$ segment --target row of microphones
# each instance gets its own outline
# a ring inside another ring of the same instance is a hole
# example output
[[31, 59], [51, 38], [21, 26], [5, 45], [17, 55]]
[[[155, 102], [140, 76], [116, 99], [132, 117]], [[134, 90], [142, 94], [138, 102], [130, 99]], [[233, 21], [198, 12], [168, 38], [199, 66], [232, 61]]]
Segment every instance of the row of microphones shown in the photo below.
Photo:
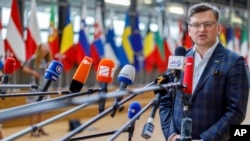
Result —
[[[188, 117], [187, 118], [187, 113], [189, 104], [189, 100], [191, 93], [192, 95], [193, 72], [193, 57], [191, 56], [185, 57], [186, 53], [186, 49], [182, 47], [178, 47], [175, 51], [175, 55], [169, 57], [168, 68], [167, 74], [164, 74], [160, 76], [155, 80], [154, 84], [161, 85], [161, 84], [165, 84], [171, 82], [177, 82], [180, 80], [182, 71], [184, 70], [183, 81], [182, 79], [183, 105], [184, 117], [182, 121], [181, 128], [180, 141], [188, 141], [192, 140], [192, 119]], [[173, 94], [174, 94], [173, 97], [175, 98], [175, 92], [177, 91], [171, 90], [167, 91], [167, 90], [163, 88], [164, 89], [154, 91], [155, 93], [155, 97], [152, 104], [152, 109], [150, 115], [147, 122], [144, 126], [141, 136], [146, 139], [152, 138], [151, 137], [154, 129], [153, 120], [158, 107], [161, 96], [168, 94], [166, 93]]]
[[[112, 60], [104, 58], [100, 62], [98, 67], [97, 74], [96, 78], [98, 82], [100, 82], [101, 87], [100, 90], [99, 95], [101, 99], [97, 102], [99, 102], [99, 113], [103, 112], [105, 109], [105, 101], [107, 98], [105, 96], [108, 91], [107, 90], [107, 85], [112, 82], [114, 73], [114, 63]], [[80, 91], [86, 80], [92, 64], [92, 59], [87, 57], [82, 60], [82, 61], [75, 74], [69, 88], [72, 93], [72, 95], [75, 93]], [[47, 78], [47, 83], [43, 86], [41, 91], [42, 91], [46, 92], [49, 86], [52, 81], [56, 81], [59, 77], [63, 68], [62, 64], [61, 63], [56, 61], [52, 61], [52, 62], [46, 70], [45, 78]], [[130, 65], [126, 65], [121, 71], [119, 75], [118, 76], [118, 80], [120, 81], [120, 85], [117, 91], [121, 91], [125, 90], [127, 86], [131, 84], [134, 80], [135, 75], [135, 71], [134, 67]], [[114, 103], [112, 107], [112, 111], [111, 115], [112, 117], [115, 115], [116, 111], [120, 106], [120, 102], [123, 98], [123, 96], [118, 96], [120, 97], [115, 97]], [[152, 111], [150, 117], [149, 123], [153, 123], [154, 116], [157, 108], [157, 104], [160, 97], [160, 95], [158, 95], [154, 100], [153, 104], [151, 104], [156, 106], [152, 107]], [[176, 74], [175, 70], [172, 74]], [[58, 71], [59, 68], [60, 72], [56, 72]], [[91, 104], [93, 103], [89, 103], [87, 104]]]
[[[0, 75], [1, 81], [2, 84], [7, 84], [9, 80], [10, 75], [14, 72], [16, 63], [16, 60], [14, 58], [10, 57], [8, 57], [5, 62], [4, 65], [4, 73], [1, 77]], [[6, 94], [6, 88], [0, 88], [0, 94]]]
[[[184, 65], [184, 61], [186, 53], [186, 49], [182, 47], [178, 47], [175, 49], [175, 53], [174, 56], [169, 56], [168, 67], [168, 69], [167, 74], [163, 74], [157, 77], [154, 82], [153, 84], [161, 86], [162, 84], [166, 84], [170, 82], [171, 82], [172, 79], [175, 83], [176, 82], [180, 79], [181, 75], [182, 70], [183, 72]], [[154, 126], [153, 121], [157, 110], [159, 106], [161, 96], [164, 95], [166, 95], [168, 91], [167, 90], [163, 88], [163, 89], [154, 91], [155, 95], [155, 98], [153, 99], [151, 112], [149, 117], [147, 121], [144, 125], [141, 135], [143, 138], [147, 139], [151, 138], [152, 134], [153, 134]], [[174, 93], [174, 90], [171, 92]]]

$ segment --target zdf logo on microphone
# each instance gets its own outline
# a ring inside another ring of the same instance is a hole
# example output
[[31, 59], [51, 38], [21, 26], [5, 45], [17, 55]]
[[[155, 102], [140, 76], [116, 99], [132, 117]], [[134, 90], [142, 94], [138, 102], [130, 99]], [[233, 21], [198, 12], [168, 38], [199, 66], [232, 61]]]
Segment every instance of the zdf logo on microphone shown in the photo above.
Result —
[[114, 68], [110, 68], [109, 66], [100, 66], [99, 70], [98, 75], [104, 77], [113, 77], [114, 73]]

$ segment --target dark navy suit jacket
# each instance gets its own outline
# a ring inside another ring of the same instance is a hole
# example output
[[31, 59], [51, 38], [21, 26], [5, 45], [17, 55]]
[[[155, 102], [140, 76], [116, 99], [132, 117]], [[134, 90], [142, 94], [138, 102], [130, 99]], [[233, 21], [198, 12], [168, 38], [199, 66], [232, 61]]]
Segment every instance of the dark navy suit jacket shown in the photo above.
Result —
[[[243, 57], [235, 53], [224, 47], [219, 43], [215, 49], [205, 68], [193, 93], [190, 98], [190, 104], [188, 112], [188, 117], [192, 118], [192, 139], [202, 139], [205, 141], [225, 141], [229, 140], [229, 130], [231, 124], [241, 124], [245, 117], [248, 100], [249, 90], [248, 80], [249, 74], [249, 70]], [[183, 118], [182, 89], [173, 94], [167, 94], [161, 97], [161, 101], [159, 107], [159, 111], [162, 129], [166, 139], [172, 134], [175, 133], [180, 134], [181, 128], [181, 123]], [[193, 55], [193, 51], [189, 50], [185, 56], [189, 56]]]

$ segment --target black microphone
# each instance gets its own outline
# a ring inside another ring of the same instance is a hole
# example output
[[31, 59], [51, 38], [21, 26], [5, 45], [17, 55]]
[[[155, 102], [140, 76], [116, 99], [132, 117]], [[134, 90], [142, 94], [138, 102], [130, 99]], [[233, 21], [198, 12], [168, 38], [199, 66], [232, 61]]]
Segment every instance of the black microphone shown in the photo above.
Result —
[[[63, 70], [63, 64], [61, 62], [54, 60], [50, 63], [50, 64], [48, 68], [46, 70], [44, 76], [46, 79], [46, 81], [41, 89], [42, 92], [46, 92], [52, 81], [56, 81], [59, 77]], [[37, 101], [41, 101], [42, 100], [44, 96], [39, 96], [39, 97]]]
[[[149, 116], [147, 123], [144, 126], [141, 136], [146, 139], [147, 139], [151, 138], [154, 128], [153, 121], [160, 102], [160, 98], [162, 94], [166, 93], [168, 92], [164, 89], [162, 90], [153, 91], [156, 93], [156, 94], [154, 99], [152, 103], [152, 109], [150, 114], [150, 118]], [[169, 83], [170, 82], [168, 77], [169, 76], [164, 74], [160, 76], [153, 82], [158, 85], [163, 84]]]
[[[102, 96], [106, 93], [107, 93], [107, 87], [109, 82], [110, 84], [113, 80], [114, 70], [115, 72], [114, 65], [115, 67], [114, 61], [113, 61], [110, 59], [105, 58], [103, 59], [99, 62], [97, 73], [96, 79], [100, 82], [101, 88], [99, 95]], [[106, 99], [104, 98], [99, 101], [99, 113], [103, 112], [105, 108], [105, 103]]]
[[[128, 64], [124, 66], [121, 70], [118, 76], [118, 80], [120, 81], [120, 85], [117, 91], [125, 90], [127, 86], [133, 83], [134, 82], [135, 74], [135, 67], [131, 65]], [[119, 106], [119, 103], [122, 99], [122, 97], [117, 97], [117, 99], [116, 97], [113, 105], [113, 109], [111, 113], [111, 117], [114, 117], [115, 114], [118, 108], [119, 108], [119, 112], [120, 110], [121, 112], [124, 107], [123, 106]]]

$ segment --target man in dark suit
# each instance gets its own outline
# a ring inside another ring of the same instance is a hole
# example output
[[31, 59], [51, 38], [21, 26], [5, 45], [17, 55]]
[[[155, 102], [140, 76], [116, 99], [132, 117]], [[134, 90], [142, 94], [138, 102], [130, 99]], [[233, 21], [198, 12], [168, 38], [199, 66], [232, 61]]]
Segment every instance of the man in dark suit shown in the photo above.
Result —
[[[207, 3], [201, 3], [192, 6], [188, 11], [187, 20], [189, 34], [194, 43], [194, 47], [188, 50], [186, 56], [193, 56], [194, 60], [194, 65], [192, 94], [190, 96], [188, 102], [189, 107], [186, 115], [192, 119], [192, 140], [213, 141], [226, 141], [230, 140], [229, 131], [231, 124], [240, 124], [245, 118], [249, 92], [249, 84], [248, 80], [249, 74], [249, 70], [243, 57], [225, 47], [220, 43], [218, 38], [221, 28], [219, 17], [219, 10], [215, 7]], [[167, 141], [174, 141], [180, 137], [181, 131], [181, 124], [183, 117], [183, 100], [182, 98], [185, 94], [180, 90], [173, 95], [167, 94], [161, 97], [161, 102], [159, 107], [159, 111], [162, 129]], [[181, 77], [180, 82], [183, 81]]]

